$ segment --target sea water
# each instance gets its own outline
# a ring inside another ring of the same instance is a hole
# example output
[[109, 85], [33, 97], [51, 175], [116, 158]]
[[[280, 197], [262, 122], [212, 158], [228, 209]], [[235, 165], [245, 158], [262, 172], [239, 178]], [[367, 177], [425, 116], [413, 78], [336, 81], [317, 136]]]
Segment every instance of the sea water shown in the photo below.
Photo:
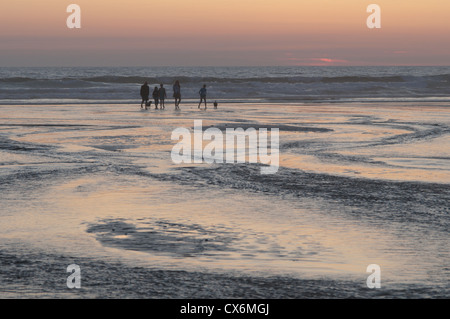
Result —
[[172, 97], [172, 85], [178, 79], [181, 84], [182, 99], [198, 99], [198, 92], [203, 84], [207, 85], [209, 99], [230, 102], [256, 101], [260, 102], [273, 101], [313, 102], [360, 101], [450, 101], [450, 67], [393, 67], [197, 67], [168, 67], [60, 68], [0, 68], [0, 104], [12, 104], [95, 103], [99, 102], [116, 103], [132, 103], [139, 98], [139, 86], [147, 81], [152, 88], [164, 83], [168, 92], [168, 97]]

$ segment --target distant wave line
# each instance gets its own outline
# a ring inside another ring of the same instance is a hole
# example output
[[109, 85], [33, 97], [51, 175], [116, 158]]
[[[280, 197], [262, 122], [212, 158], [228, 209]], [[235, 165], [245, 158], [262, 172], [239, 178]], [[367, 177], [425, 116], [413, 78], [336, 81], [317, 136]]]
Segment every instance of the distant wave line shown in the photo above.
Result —
[[154, 83], [174, 83], [177, 79], [182, 83], [247, 83], [251, 82], [270, 83], [297, 83], [301, 84], [314, 83], [355, 83], [376, 82], [381, 83], [404, 82], [411, 82], [424, 80], [444, 82], [450, 84], [450, 74], [443, 74], [441, 75], [417, 76], [404, 76], [400, 75], [382, 76], [345, 76], [323, 77], [291, 76], [269, 77], [202, 77], [196, 76], [192, 77], [186, 76], [147, 77], [143, 76], [106, 76], [84, 77], [43, 78], [21, 77], [9, 77], [0, 79], [0, 83], [15, 83], [40, 82], [74, 82], [78, 81], [82, 82], [101, 83], [138, 84], [145, 82]]

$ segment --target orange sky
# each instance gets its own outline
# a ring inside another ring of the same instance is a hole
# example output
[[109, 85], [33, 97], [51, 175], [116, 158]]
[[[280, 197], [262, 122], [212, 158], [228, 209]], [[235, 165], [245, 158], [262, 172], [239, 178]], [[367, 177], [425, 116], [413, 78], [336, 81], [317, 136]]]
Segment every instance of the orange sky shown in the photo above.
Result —
[[[0, 2], [0, 66], [19, 65], [381, 65], [444, 65], [450, 65], [450, 1], [436, 0], [419, 1], [393, 0], [165, 0], [158, 1], [140, 0], [15, 0]], [[72, 31], [66, 27], [66, 7], [72, 3], [78, 4], [82, 10], [82, 29]], [[382, 29], [369, 30], [366, 25], [366, 7], [372, 3], [380, 5], [382, 12]]]

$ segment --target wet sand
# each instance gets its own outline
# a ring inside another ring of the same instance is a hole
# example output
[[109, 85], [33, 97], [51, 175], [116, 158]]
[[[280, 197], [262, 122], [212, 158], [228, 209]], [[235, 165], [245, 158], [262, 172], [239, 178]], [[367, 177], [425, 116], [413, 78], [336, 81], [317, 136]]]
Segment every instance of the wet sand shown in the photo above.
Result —
[[[448, 243], [450, 188], [450, 108], [438, 103], [418, 104], [408, 103], [358, 104], [345, 105], [303, 104], [221, 104], [218, 109], [198, 110], [196, 105], [183, 105], [177, 113], [170, 104], [164, 111], [153, 110], [141, 111], [137, 105], [68, 105], [0, 106], [0, 168], [2, 209], [0, 213], [0, 297], [120, 298], [125, 297], [162, 298], [248, 298], [449, 297]], [[260, 175], [259, 164], [173, 164], [169, 153], [175, 143], [169, 136], [178, 126], [192, 129], [194, 120], [202, 119], [205, 128], [280, 128], [280, 169], [275, 175]], [[72, 263], [80, 264], [84, 275], [82, 290], [75, 292], [67, 290], [65, 267]], [[382, 289], [373, 290], [366, 288], [366, 266], [375, 263], [382, 268]]]

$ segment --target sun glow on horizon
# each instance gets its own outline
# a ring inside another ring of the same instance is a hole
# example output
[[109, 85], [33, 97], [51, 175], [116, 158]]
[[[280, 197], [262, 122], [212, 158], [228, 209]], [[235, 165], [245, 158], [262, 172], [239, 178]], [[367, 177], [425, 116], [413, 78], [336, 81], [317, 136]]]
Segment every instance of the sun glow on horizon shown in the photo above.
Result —
[[[222, 63], [233, 65], [404, 65], [450, 64], [450, 42], [445, 40], [450, 32], [450, 3], [434, 0], [418, 2], [378, 0], [382, 13], [382, 29], [371, 30], [365, 25], [368, 14], [365, 10], [372, 1], [334, 0], [261, 0], [257, 2], [253, 0], [168, 0], [157, 2], [142, 0], [120, 1], [116, 0], [78, 1], [45, 0], [37, 2], [29, 0], [17, 0], [0, 4], [0, 55], [3, 66], [29, 63], [39, 65], [51, 63], [66, 65], [110, 64], [173, 65], [218, 65]], [[65, 24], [68, 14], [65, 9], [72, 3], [78, 4], [82, 11], [82, 28], [77, 30], [68, 29]]]

